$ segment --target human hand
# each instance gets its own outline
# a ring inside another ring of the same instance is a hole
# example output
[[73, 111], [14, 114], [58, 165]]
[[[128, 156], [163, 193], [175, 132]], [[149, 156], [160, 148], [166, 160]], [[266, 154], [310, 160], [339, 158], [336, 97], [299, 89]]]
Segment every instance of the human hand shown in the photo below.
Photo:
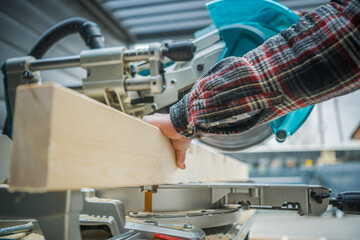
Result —
[[144, 116], [142, 120], [150, 124], [159, 128], [165, 136], [166, 136], [170, 139], [175, 151], [176, 157], [176, 162], [178, 167], [182, 169], [186, 169], [185, 161], [185, 157], [187, 149], [188, 149], [191, 142], [191, 139], [183, 136], [177, 132], [176, 131], [173, 126], [170, 119], [170, 115], [168, 114], [153, 114], [155, 115]]

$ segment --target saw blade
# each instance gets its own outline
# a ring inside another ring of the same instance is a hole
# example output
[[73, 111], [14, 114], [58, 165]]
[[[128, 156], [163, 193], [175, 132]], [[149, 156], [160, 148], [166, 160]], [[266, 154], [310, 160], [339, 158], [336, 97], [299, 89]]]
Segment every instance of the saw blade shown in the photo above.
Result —
[[259, 126], [237, 135], [220, 135], [208, 136], [204, 138], [199, 140], [204, 143], [221, 151], [228, 152], [236, 152], [253, 146], [263, 142], [273, 135], [273, 131], [270, 124], [268, 123]]

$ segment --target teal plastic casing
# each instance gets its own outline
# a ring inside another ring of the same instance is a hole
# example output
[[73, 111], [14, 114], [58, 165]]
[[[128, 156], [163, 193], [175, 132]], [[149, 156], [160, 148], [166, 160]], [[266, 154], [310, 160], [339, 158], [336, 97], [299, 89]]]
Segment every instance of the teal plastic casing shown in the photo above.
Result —
[[[241, 56], [260, 45], [266, 40], [294, 24], [298, 21], [299, 17], [288, 8], [272, 0], [216, 0], [208, 3], [207, 8], [214, 24], [206, 28], [195, 33], [196, 38], [216, 28], [219, 32], [220, 37], [225, 42], [225, 47], [218, 60], [222, 59], [229, 56]], [[310, 106], [305, 108], [294, 111], [271, 122], [271, 126], [276, 137], [277, 141], [281, 142], [285, 141], [286, 137], [290, 136], [298, 130], [306, 120], [311, 112], [314, 106]]]

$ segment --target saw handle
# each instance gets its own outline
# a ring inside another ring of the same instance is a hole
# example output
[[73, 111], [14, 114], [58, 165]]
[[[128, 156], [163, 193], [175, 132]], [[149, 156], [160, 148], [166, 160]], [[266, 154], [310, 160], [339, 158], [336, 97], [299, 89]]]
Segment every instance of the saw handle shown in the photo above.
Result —
[[190, 41], [182, 41], [178, 42], [175, 42], [165, 43], [165, 47], [162, 51], [162, 55], [167, 57], [174, 61], [190, 61], [194, 57], [194, 53], [196, 50], [196, 46]]
[[345, 213], [352, 214], [359, 214], [360, 216], [360, 191], [354, 191], [350, 192], [344, 192], [340, 194], [335, 198], [330, 199], [330, 204], [339, 209]]

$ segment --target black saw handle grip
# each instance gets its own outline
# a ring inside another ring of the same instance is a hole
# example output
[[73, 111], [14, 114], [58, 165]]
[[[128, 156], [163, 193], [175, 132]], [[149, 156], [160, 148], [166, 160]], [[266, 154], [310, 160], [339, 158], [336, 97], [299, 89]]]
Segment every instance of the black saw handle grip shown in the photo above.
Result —
[[162, 51], [162, 55], [167, 57], [174, 61], [191, 61], [194, 56], [194, 52], [196, 51], [196, 47], [190, 40], [186, 41], [174, 42], [166, 43], [165, 46]]
[[344, 192], [340, 194], [335, 198], [330, 199], [330, 204], [339, 209], [345, 213], [352, 214], [359, 214], [360, 216], [360, 191], [351, 191], [347, 192]]

